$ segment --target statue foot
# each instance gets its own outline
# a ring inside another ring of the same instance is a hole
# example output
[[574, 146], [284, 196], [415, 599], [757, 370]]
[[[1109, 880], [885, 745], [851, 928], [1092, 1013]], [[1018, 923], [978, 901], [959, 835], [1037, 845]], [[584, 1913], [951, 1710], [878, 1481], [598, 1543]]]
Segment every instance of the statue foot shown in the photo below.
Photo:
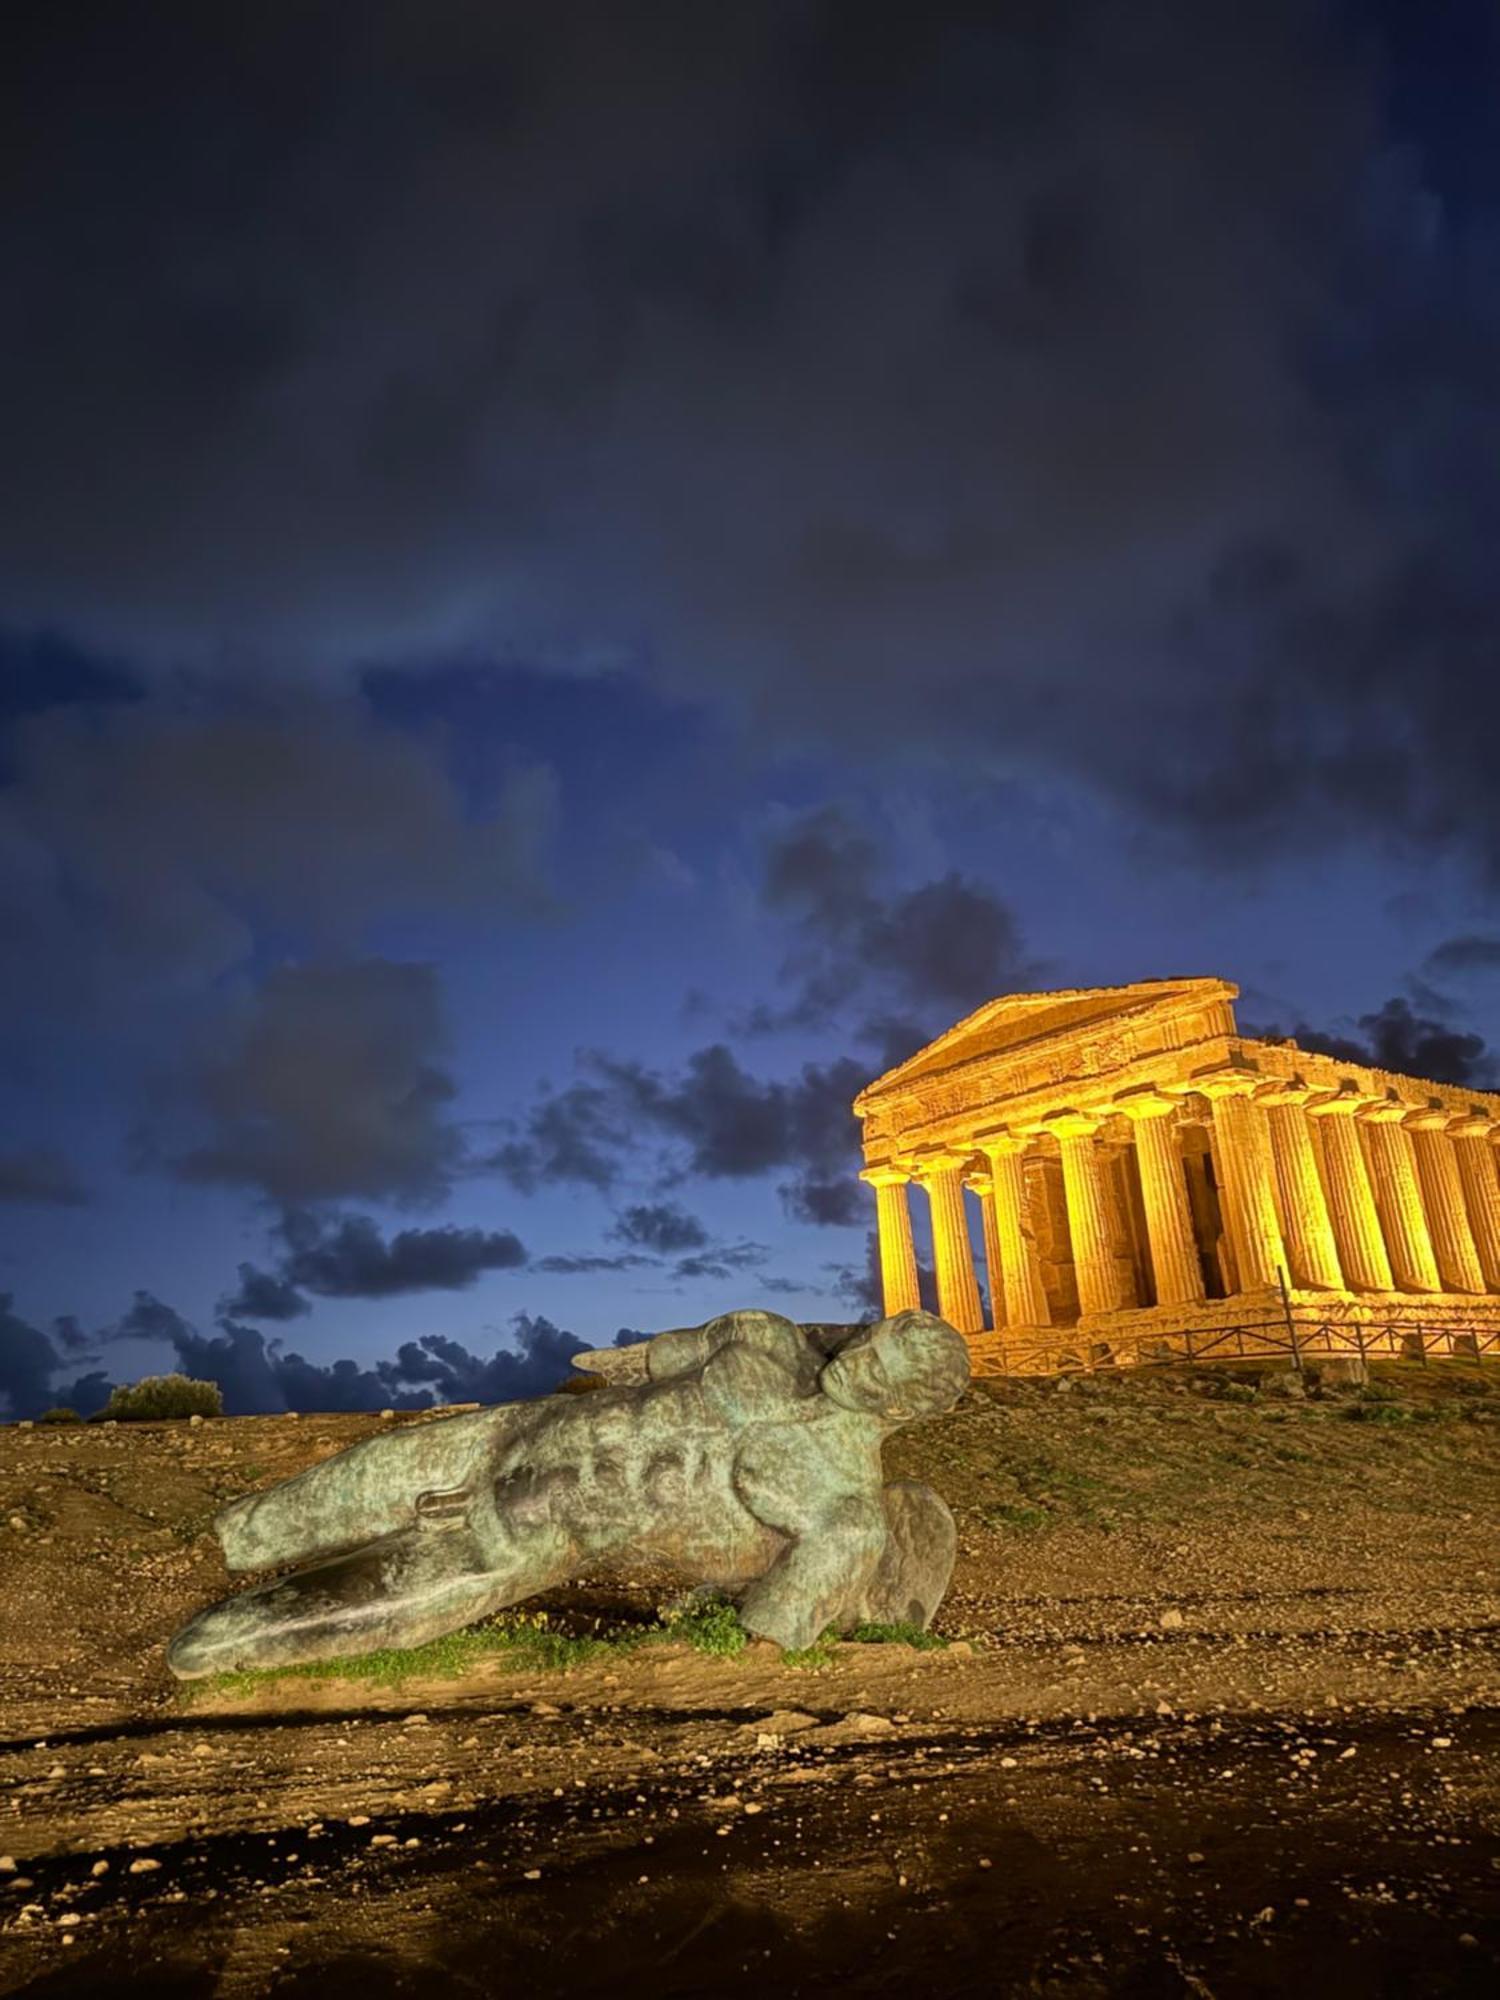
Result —
[[367, 1653], [387, 1647], [412, 1647], [461, 1628], [513, 1598], [483, 1562], [477, 1544], [467, 1531], [439, 1532], [420, 1527], [391, 1535], [354, 1552], [230, 1597], [200, 1613], [178, 1632], [168, 1650], [168, 1666], [178, 1678], [194, 1679], [221, 1672], [276, 1668]]

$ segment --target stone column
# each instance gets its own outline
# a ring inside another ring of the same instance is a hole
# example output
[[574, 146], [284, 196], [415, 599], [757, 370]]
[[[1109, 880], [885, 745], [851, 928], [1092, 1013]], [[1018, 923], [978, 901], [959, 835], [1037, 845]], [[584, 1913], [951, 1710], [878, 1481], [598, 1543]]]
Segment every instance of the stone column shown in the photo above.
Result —
[[1432, 1105], [1407, 1114], [1403, 1122], [1411, 1138], [1421, 1196], [1442, 1289], [1448, 1292], [1484, 1293], [1486, 1284], [1467, 1211], [1455, 1144], [1448, 1131], [1453, 1116], [1445, 1106]]
[[1406, 1291], [1437, 1292], [1442, 1287], [1418, 1178], [1411, 1134], [1401, 1122], [1411, 1108], [1393, 1097], [1368, 1104], [1359, 1117], [1365, 1128], [1374, 1194], [1397, 1289]]
[[1449, 1127], [1480, 1266], [1488, 1289], [1500, 1293], [1500, 1175], [1490, 1137], [1495, 1128], [1493, 1120], [1478, 1113], [1454, 1121]]
[[[1048, 1326], [1051, 1314], [1037, 1264], [1032, 1240], [1025, 1226], [1024, 1138], [1007, 1130], [976, 1134], [976, 1142], [989, 1162], [992, 1185], [992, 1205], [998, 1248], [1005, 1325], [1012, 1330]], [[995, 1317], [998, 1326], [1002, 1316], [997, 1305]]]
[[1005, 1313], [1002, 1274], [1002, 1260], [993, 1195], [993, 1176], [987, 1171], [973, 1171], [966, 1178], [966, 1185], [978, 1197], [981, 1213], [990, 1305], [990, 1324], [993, 1331], [1001, 1331], [1005, 1324]]
[[1184, 1176], [1171, 1117], [1177, 1108], [1174, 1100], [1150, 1086], [1130, 1092], [1114, 1100], [1115, 1105], [1133, 1124], [1157, 1305], [1198, 1303], [1204, 1299], [1204, 1285]]
[[1307, 1102], [1307, 1115], [1322, 1120], [1323, 1157], [1329, 1206], [1341, 1265], [1349, 1288], [1359, 1291], [1390, 1292], [1396, 1287], [1354, 1115], [1365, 1101], [1358, 1092], [1341, 1090]]
[[1304, 1109], [1310, 1088], [1298, 1079], [1278, 1080], [1256, 1092], [1257, 1101], [1266, 1107], [1279, 1197], [1283, 1236], [1288, 1258], [1290, 1282], [1300, 1288], [1346, 1290], [1335, 1233]]
[[919, 1283], [906, 1188], [910, 1177], [905, 1171], [890, 1165], [865, 1168], [860, 1177], [875, 1188], [884, 1313], [888, 1316], [920, 1306]]
[[1048, 1115], [1043, 1128], [1059, 1138], [1070, 1237], [1081, 1319], [1118, 1309], [1118, 1282], [1095, 1136], [1103, 1120], [1094, 1115], [1071, 1110]]
[[1266, 1112], [1249, 1094], [1266, 1080], [1260, 1073], [1231, 1066], [1189, 1079], [1187, 1087], [1212, 1099], [1223, 1215], [1234, 1258], [1240, 1293], [1277, 1288], [1285, 1257], [1275, 1199], [1275, 1171]]
[[962, 1159], [954, 1154], [935, 1153], [915, 1161], [915, 1172], [928, 1194], [931, 1206], [935, 1263], [940, 1315], [959, 1331], [966, 1334], [983, 1331], [983, 1314], [974, 1271], [961, 1179]]

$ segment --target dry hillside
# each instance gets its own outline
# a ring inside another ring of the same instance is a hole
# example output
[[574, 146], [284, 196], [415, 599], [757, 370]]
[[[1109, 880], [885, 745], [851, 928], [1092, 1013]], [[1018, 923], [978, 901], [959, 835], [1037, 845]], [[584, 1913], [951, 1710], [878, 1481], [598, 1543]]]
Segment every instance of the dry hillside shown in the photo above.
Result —
[[[976, 1386], [955, 1413], [893, 1439], [888, 1469], [929, 1478], [955, 1508], [962, 1542], [938, 1651], [849, 1643], [794, 1663], [764, 1645], [719, 1659], [678, 1640], [546, 1663], [533, 1652], [502, 1647], [450, 1676], [432, 1659], [409, 1680], [293, 1677], [184, 1696], [164, 1672], [162, 1644], [180, 1619], [228, 1585], [208, 1528], [217, 1506], [378, 1429], [369, 1416], [0, 1429], [0, 1696], [6, 1721], [0, 1811], [0, 1992], [426, 1992], [435, 1967], [459, 1990], [720, 1992], [774, 1976], [786, 1992], [901, 1990], [917, 1968], [941, 1965], [945, 1991], [1224, 1993], [1329, 1978], [1342, 1992], [1491, 1992], [1500, 1963], [1499, 1692], [1500, 1369], [1386, 1367], [1366, 1393], [1322, 1392], [1283, 1377], [1179, 1372]], [[545, 1604], [551, 1634], [649, 1621], [669, 1579], [593, 1577]]]

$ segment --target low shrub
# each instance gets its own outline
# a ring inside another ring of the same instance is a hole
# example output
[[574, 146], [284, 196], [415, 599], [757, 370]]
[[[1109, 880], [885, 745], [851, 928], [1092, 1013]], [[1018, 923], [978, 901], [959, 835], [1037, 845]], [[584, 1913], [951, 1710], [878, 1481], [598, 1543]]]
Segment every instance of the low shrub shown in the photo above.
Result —
[[37, 1421], [44, 1424], [72, 1424], [81, 1423], [83, 1419], [78, 1411], [69, 1406], [54, 1406], [41, 1413]]
[[146, 1377], [133, 1384], [116, 1386], [102, 1414], [105, 1420], [150, 1421], [198, 1416], [217, 1417], [223, 1414], [222, 1394], [217, 1384], [173, 1373], [168, 1375]]

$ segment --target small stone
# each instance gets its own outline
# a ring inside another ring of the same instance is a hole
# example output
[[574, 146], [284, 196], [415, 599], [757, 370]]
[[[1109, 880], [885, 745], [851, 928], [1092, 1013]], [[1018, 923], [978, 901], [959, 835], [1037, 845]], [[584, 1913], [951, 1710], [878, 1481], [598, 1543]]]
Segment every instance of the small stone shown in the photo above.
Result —
[[352, 1827], [364, 1826], [370, 1824], [370, 1816], [365, 1814], [357, 1814], [349, 1817], [347, 1824]]
[[978, 1862], [979, 1869], [988, 1870], [992, 1868], [993, 1864], [991, 1859], [987, 1857], [981, 1857]]
[[93, 1865], [90, 1872], [96, 1878], [108, 1873], [110, 1864], [106, 1859], [99, 1859]]
[[147, 1857], [138, 1857], [129, 1864], [128, 1872], [132, 1874], [141, 1874], [160, 1870], [161, 1864], [157, 1859]]
[[382, 1847], [391, 1846], [396, 1843], [396, 1836], [391, 1834], [376, 1834], [370, 1838], [369, 1845], [373, 1847]]
[[387, 1408], [380, 1411], [380, 1417], [382, 1421], [392, 1420], [396, 1414], [394, 1409]]
[[743, 1810], [746, 1815], [754, 1816], [764, 1812], [764, 1805], [758, 1801], [751, 1800], [743, 1802]]
[[542, 1872], [539, 1868], [533, 1868], [524, 1871], [524, 1879], [531, 1881], [540, 1880]]
[[1187, 1854], [1186, 1859], [1188, 1864], [1194, 1866], [1201, 1865], [1205, 1859], [1204, 1853], [1197, 1851], [1192, 1851]]
[[1431, 1739], [1433, 1749], [1445, 1749], [1451, 1747], [1452, 1743], [1452, 1738], [1445, 1736], [1436, 1736]]
[[204, 1419], [201, 1413], [195, 1412], [189, 1416], [189, 1425], [194, 1428], [202, 1426]]
[[1161, 1612], [1159, 1616], [1159, 1624], [1162, 1630], [1178, 1630], [1183, 1627], [1184, 1621], [1182, 1612], [1174, 1607], [1169, 1607]]
[[11, 1874], [17, 1872], [18, 1864], [12, 1855], [0, 1855], [0, 1873]]
[[71, 1927], [80, 1924], [82, 1920], [81, 1915], [76, 1912], [68, 1912], [58, 1917], [57, 1922], [60, 1927]]

